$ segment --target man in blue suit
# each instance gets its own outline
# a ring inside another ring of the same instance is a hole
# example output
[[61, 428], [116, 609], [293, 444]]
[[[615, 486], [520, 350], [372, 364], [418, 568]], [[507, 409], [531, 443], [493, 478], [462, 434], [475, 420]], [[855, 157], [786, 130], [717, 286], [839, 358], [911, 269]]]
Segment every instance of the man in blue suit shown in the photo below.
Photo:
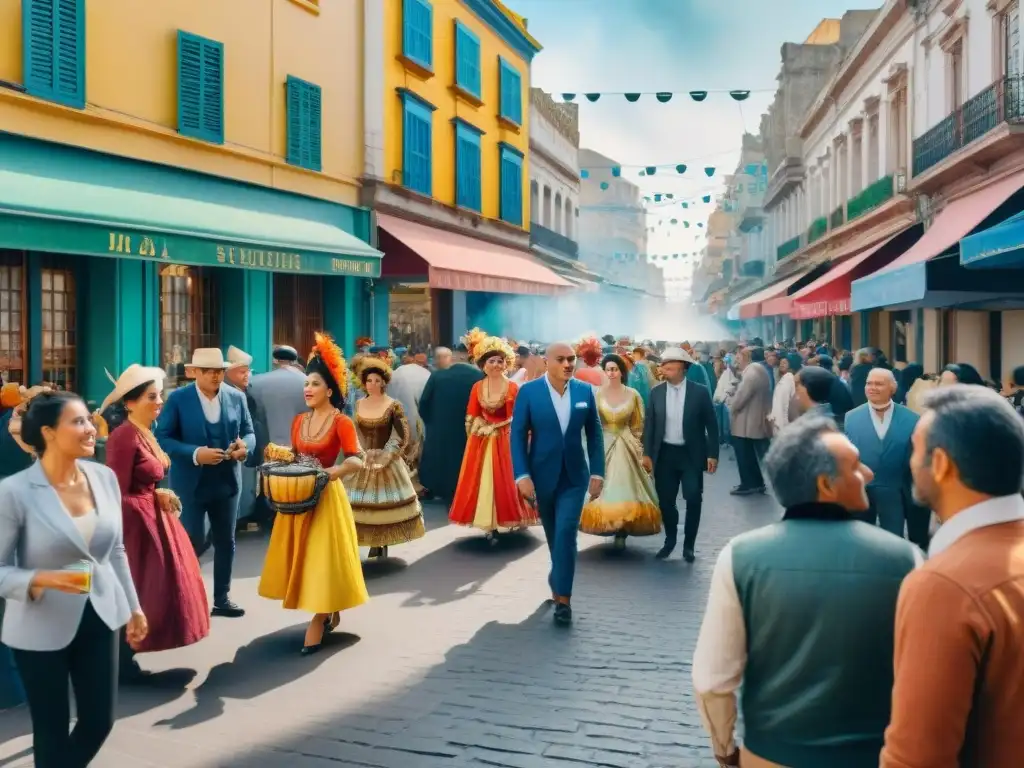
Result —
[[[182, 502], [181, 520], [198, 555], [203, 554], [211, 542], [214, 549], [214, 600], [213, 615], [234, 618], [244, 615], [244, 610], [231, 601], [229, 596], [235, 547], [235, 530], [241, 487], [241, 468], [249, 453], [255, 451], [255, 434], [244, 392], [222, 384], [227, 365], [220, 350], [215, 348], [196, 349], [187, 371], [196, 381], [170, 393], [159, 417], [155, 433], [159, 443], [171, 458], [170, 485]], [[209, 544], [206, 535], [206, 517], [209, 517]]]
[[[545, 353], [547, 375], [522, 385], [516, 399], [511, 428], [511, 446], [514, 472], [519, 492], [528, 504], [537, 509], [544, 528], [552, 563], [548, 581], [555, 605], [554, 618], [556, 624], [567, 626], [572, 622], [571, 599], [577, 551], [577, 533], [583, 506], [587, 496], [594, 498], [600, 494], [605, 470], [603, 436], [592, 386], [573, 377], [577, 357], [571, 346], [561, 342], [550, 345]], [[586, 452], [582, 439], [586, 435]]]
[[913, 503], [910, 461], [912, 450], [911, 438], [919, 417], [911, 410], [893, 402], [892, 398], [898, 386], [892, 370], [879, 367], [869, 371], [865, 388], [867, 402], [847, 412], [843, 431], [860, 452], [861, 462], [873, 471], [874, 477], [867, 487], [870, 509], [861, 519], [903, 537], [906, 524], [907, 539], [926, 550], [928, 545], [929, 512]]

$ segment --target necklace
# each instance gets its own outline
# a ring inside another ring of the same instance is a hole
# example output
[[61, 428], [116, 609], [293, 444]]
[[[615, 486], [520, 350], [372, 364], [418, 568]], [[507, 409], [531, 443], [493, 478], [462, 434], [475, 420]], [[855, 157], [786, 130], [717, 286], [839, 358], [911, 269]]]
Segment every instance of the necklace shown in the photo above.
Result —
[[154, 455], [166, 469], [170, 466], [170, 458], [160, 446], [151, 428], [142, 424], [129, 415], [128, 421], [143, 438], [147, 445]]
[[311, 411], [304, 416], [303, 425], [303, 441], [312, 443], [319, 442], [326, 433], [328, 428], [333, 421], [337, 409], [330, 409], [326, 417], [323, 422], [317, 430], [315, 434], [311, 434], [312, 430], [313, 419], [315, 412]]
[[76, 467], [75, 473], [71, 480], [61, 483], [51, 481], [51, 485], [58, 490], [66, 490], [72, 488], [80, 483], [83, 476], [80, 470]]
[[504, 399], [507, 393], [507, 379], [496, 400], [491, 400], [490, 379], [484, 379], [484, 402], [490, 405], [499, 405]]

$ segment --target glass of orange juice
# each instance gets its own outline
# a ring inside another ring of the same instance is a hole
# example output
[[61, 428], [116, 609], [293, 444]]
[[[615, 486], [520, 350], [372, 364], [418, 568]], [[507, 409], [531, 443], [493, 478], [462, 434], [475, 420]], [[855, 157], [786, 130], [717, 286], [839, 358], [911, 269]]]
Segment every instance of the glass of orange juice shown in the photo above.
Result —
[[72, 576], [72, 582], [83, 594], [87, 594], [91, 592], [92, 582], [92, 562], [88, 560], [81, 560], [63, 569]]

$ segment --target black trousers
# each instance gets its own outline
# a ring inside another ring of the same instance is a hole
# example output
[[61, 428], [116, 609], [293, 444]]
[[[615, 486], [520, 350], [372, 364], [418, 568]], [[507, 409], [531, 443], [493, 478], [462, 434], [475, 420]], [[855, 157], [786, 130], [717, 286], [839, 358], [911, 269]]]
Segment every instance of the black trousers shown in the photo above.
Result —
[[[88, 602], [76, 635], [66, 648], [55, 651], [30, 651], [13, 649], [14, 658], [24, 686], [33, 726], [34, 761], [37, 768], [86, 768], [95, 757], [112, 730], [115, 719], [118, 661], [118, 633], [105, 625]], [[69, 732], [70, 720], [69, 679], [75, 696], [77, 720], [75, 727]]]
[[733, 436], [733, 442], [740, 479], [740, 486], [745, 489], [760, 488], [766, 486], [760, 467], [760, 463], [767, 451], [770, 443], [769, 439], [758, 439]]
[[677, 505], [677, 499], [681, 490], [686, 506], [683, 543], [684, 550], [694, 548], [699, 527], [702, 509], [702, 495], [703, 467], [696, 467], [685, 446], [662, 443], [654, 470], [655, 489], [658, 495], [665, 533], [665, 546], [676, 545], [680, 514]]

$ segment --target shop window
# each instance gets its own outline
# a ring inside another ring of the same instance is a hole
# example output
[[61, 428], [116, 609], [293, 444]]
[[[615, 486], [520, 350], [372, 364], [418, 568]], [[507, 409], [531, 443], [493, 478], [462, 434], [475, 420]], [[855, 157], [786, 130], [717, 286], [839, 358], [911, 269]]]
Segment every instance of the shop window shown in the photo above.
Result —
[[287, 96], [287, 163], [318, 172], [322, 170], [322, 94], [319, 86], [289, 75], [286, 86]]
[[481, 211], [481, 132], [474, 126], [459, 120], [456, 124], [456, 205], [475, 211]]
[[78, 109], [85, 108], [85, 0], [25, 0], [22, 4], [23, 12], [24, 66], [26, 91], [31, 95]]
[[892, 312], [890, 316], [891, 326], [890, 360], [894, 362], [909, 362], [908, 348], [911, 330], [911, 322], [912, 316], [910, 310]]
[[25, 281], [24, 255], [20, 252], [0, 251], [0, 374], [4, 383], [15, 382], [27, 385], [26, 346]]
[[433, 107], [409, 93], [404, 93], [403, 98], [403, 183], [405, 187], [428, 196], [432, 194], [432, 127]]
[[172, 387], [185, 383], [184, 365], [191, 359], [193, 351], [198, 348], [220, 347], [220, 321], [217, 285], [213, 272], [209, 269], [181, 265], [167, 264], [160, 269], [161, 360], [168, 377], [167, 386]]
[[403, 346], [415, 351], [425, 351], [435, 337], [432, 319], [432, 293], [427, 285], [399, 285], [392, 286], [389, 292], [389, 341], [394, 347]]
[[499, 57], [499, 67], [500, 117], [517, 126], [522, 125], [522, 94], [521, 75], [510, 63], [503, 58]]
[[523, 217], [523, 190], [522, 173], [523, 155], [510, 146], [502, 144], [500, 150], [500, 218], [509, 223], [522, 227]]
[[218, 144], [224, 144], [224, 44], [178, 30], [178, 130], [182, 135]]
[[276, 273], [273, 277], [273, 344], [291, 346], [299, 352], [302, 361], [312, 347], [314, 334], [324, 329], [323, 280], [317, 276], [284, 274]]
[[455, 83], [458, 88], [477, 99], [481, 98], [481, 47], [479, 38], [467, 27], [459, 21], [455, 19], [455, 42], [456, 74]]
[[75, 392], [77, 368], [77, 336], [75, 275], [70, 265], [60, 265], [60, 261], [44, 262], [41, 272], [42, 360], [43, 381], [55, 384], [62, 389]]
[[432, 34], [433, 18], [433, 9], [429, 0], [403, 0], [403, 56], [410, 61], [428, 70], [432, 70], [432, 58], [433, 38]]

